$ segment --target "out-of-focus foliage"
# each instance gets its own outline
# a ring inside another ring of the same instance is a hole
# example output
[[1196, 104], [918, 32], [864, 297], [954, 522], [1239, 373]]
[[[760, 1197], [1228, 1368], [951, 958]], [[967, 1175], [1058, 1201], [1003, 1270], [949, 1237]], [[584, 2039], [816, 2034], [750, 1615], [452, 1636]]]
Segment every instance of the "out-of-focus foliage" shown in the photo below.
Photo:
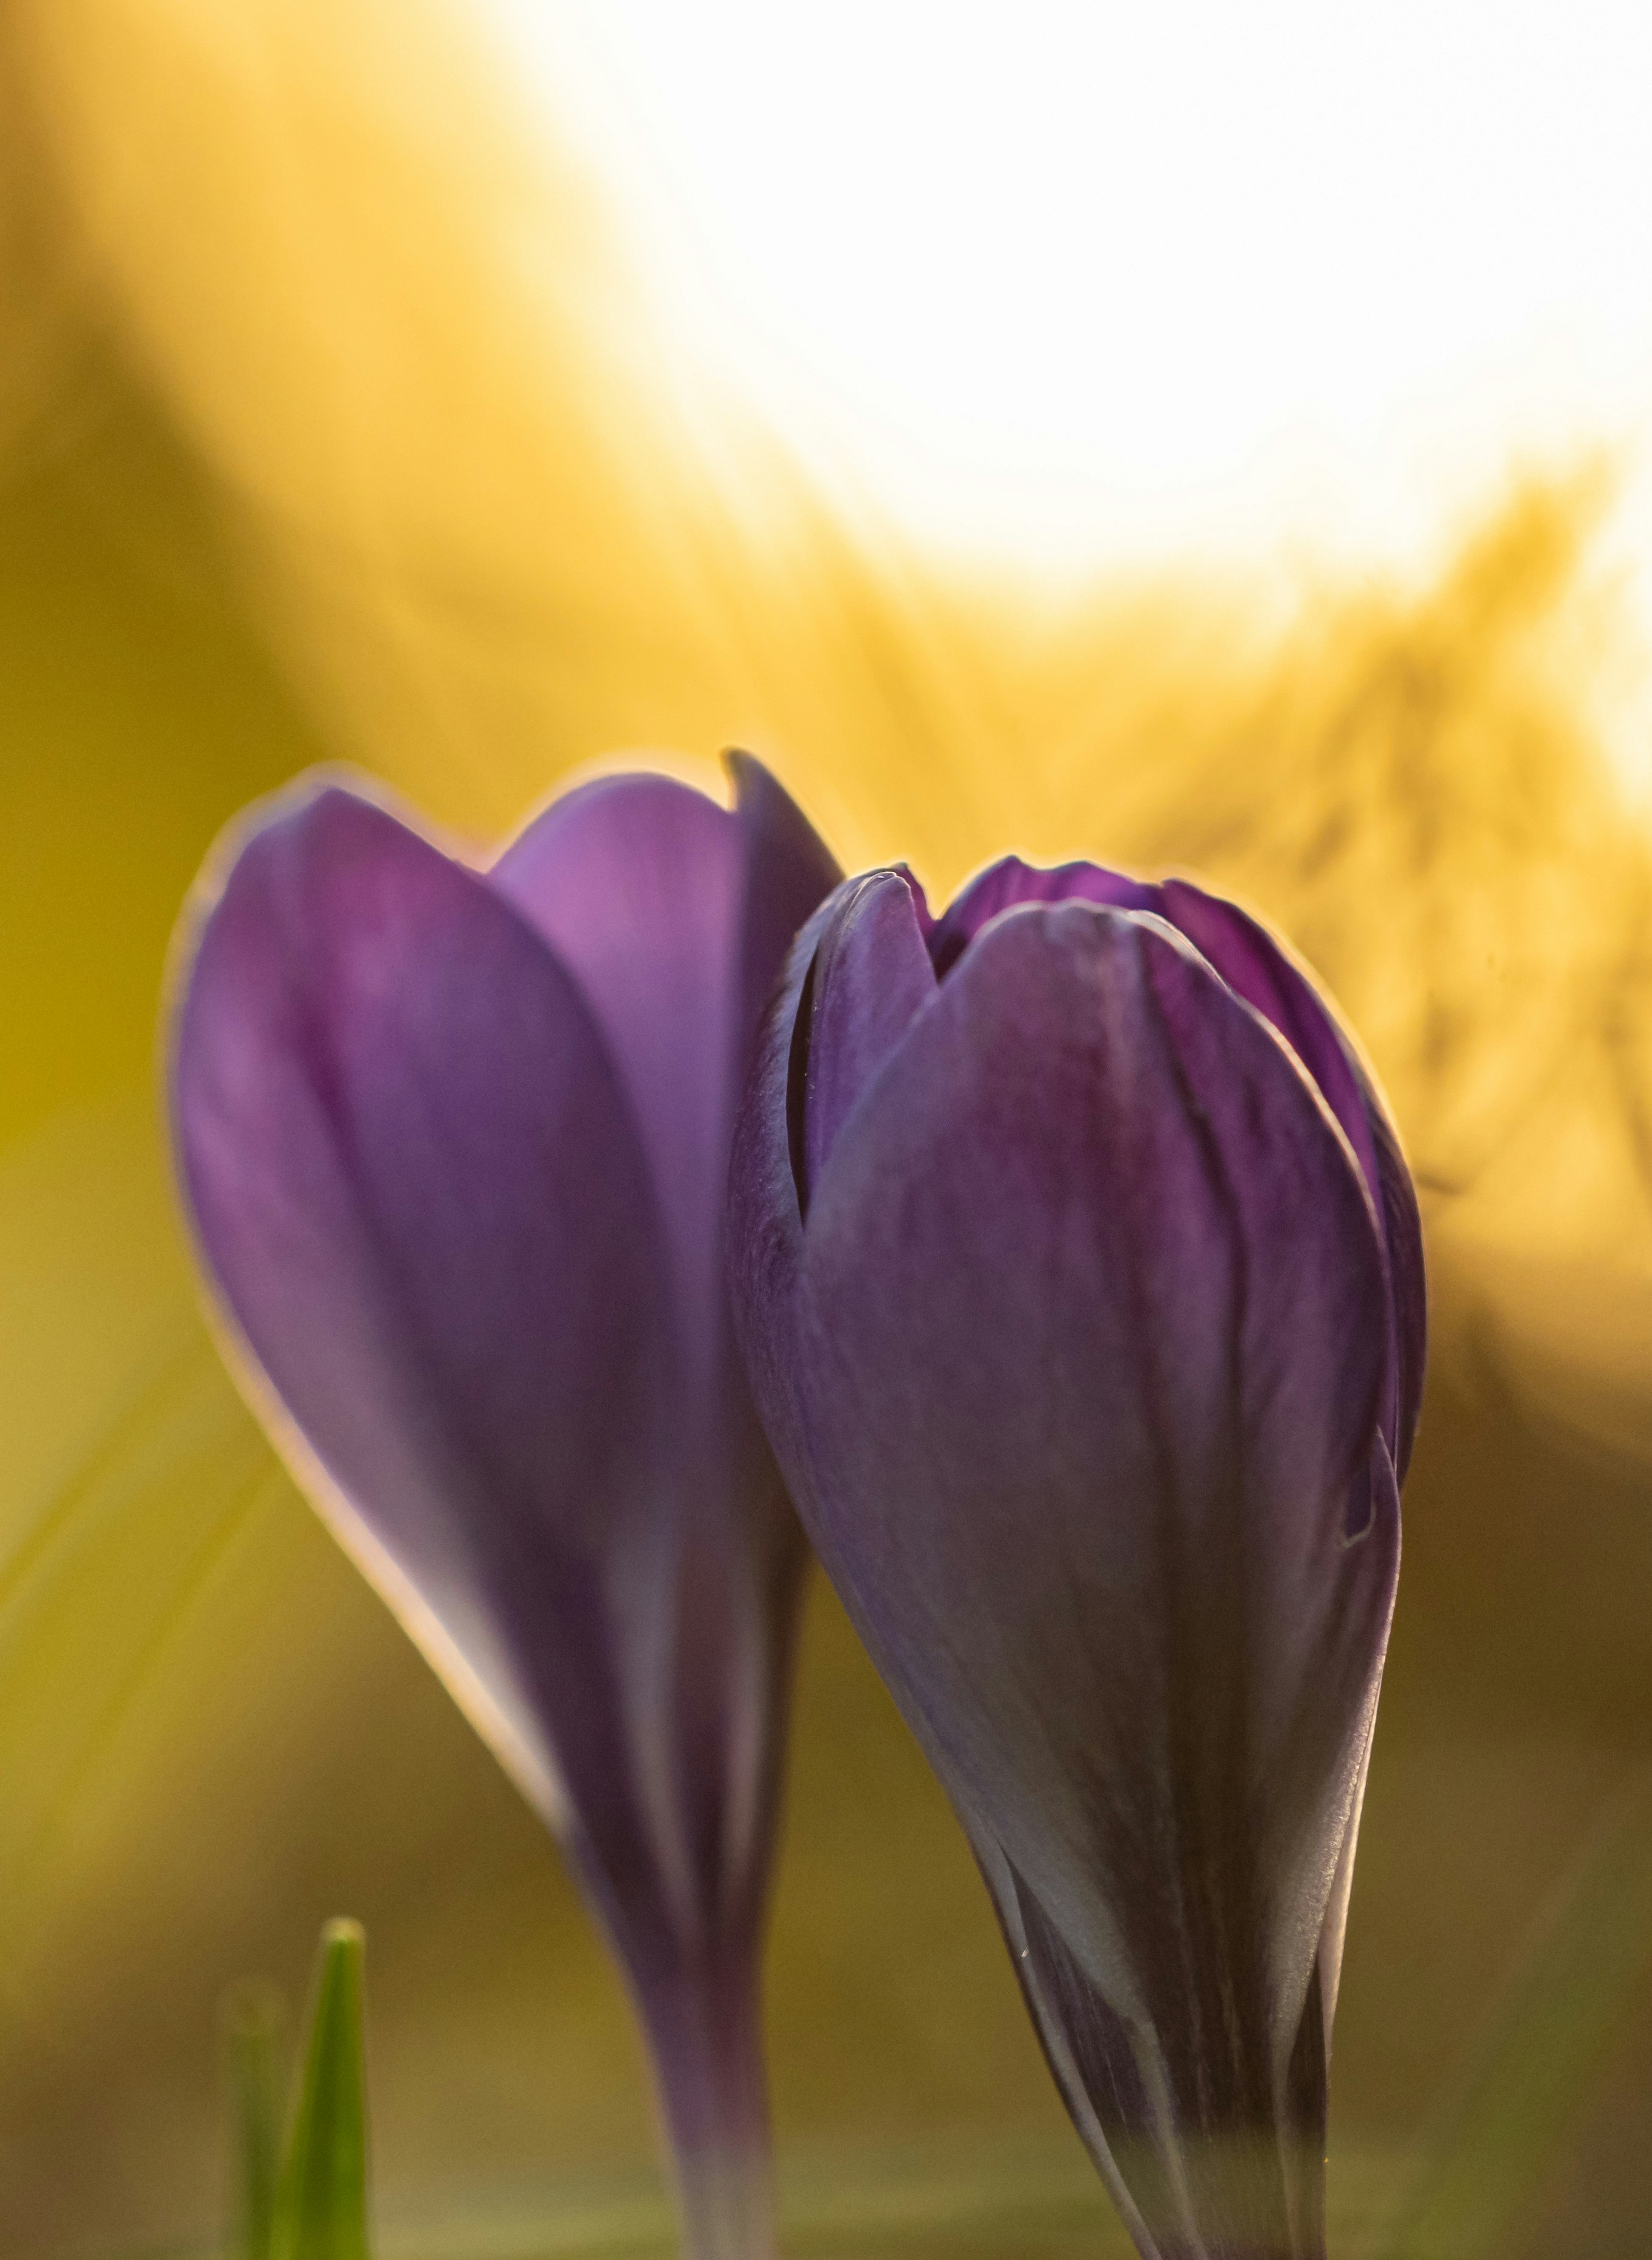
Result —
[[1496, 2015], [1492, 2017], [1422, 2157], [1382, 2250], [1382, 2260], [1431, 2260], [1435, 2254], [1475, 2260], [1522, 2249], [1528, 2216], [1541, 2205], [1556, 2142], [1586, 2100], [1602, 2060], [1620, 2038], [1652, 1970], [1652, 1784], [1643, 1772], [1607, 1806]]
[[[641, 747], [705, 759], [732, 739], [766, 756], [851, 862], [902, 853], [939, 891], [998, 850], [1191, 866], [1277, 919], [1338, 992], [1387, 1081], [1427, 1190], [1441, 1348], [1407, 1505], [1406, 1569], [1367, 1811], [1333, 2083], [1333, 2199], [1349, 2253], [1606, 2256], [1639, 2249], [1652, 2171], [1639, 2119], [1652, 2072], [1652, 1878], [1627, 1814], [1652, 1742], [1652, 1221], [1648, 1207], [1652, 855], [1601, 750], [1620, 631], [1590, 544], [1608, 473], [1516, 487], [1426, 586], [1159, 576], [1051, 597], [964, 578], [815, 495], [723, 405], [697, 394], [634, 292], [596, 195], [512, 110], [459, 14], [410, 0], [6, 0], [0, 27], [0, 2244], [42, 2253], [210, 2232], [221, 2137], [211, 2041], [216, 1996], [247, 1968], [297, 1985], [319, 1918], [350, 1904], [375, 1936], [375, 2171], [387, 2220], [533, 2216], [545, 2188], [596, 2249], [603, 2178], [640, 2174], [634, 2232], [651, 2234], [646, 2090], [622, 2001], [548, 1848], [433, 1681], [279, 1476], [201, 1330], [166, 1181], [152, 1054], [170, 921], [212, 834], [244, 801], [319, 757], [352, 759], [485, 839], [579, 762]], [[778, 2117], [797, 2233], [822, 2249], [881, 2205], [1015, 2242], [1017, 2219], [1097, 2249], [1094, 2207], [953, 1823], [833, 1607], [818, 1596], [808, 1634], [770, 1989]]]
[[275, 1989], [254, 1981], [234, 1988], [226, 2004], [227, 2113], [231, 2129], [225, 2245], [228, 2260], [367, 2260], [370, 2199], [362, 1985], [363, 1937], [360, 1924], [339, 1918], [325, 1925], [315, 1965], [307, 2027], [290, 2109], [282, 2108], [282, 2004]]
[[279, 1999], [272, 1987], [254, 1984], [235, 1988], [227, 2003], [225, 2034], [231, 2134], [228, 2161], [229, 2199], [225, 2241], [231, 2260], [268, 2260], [281, 2163], [282, 2106], [278, 2049], [282, 2021]]
[[316, 1971], [301, 2081], [275, 2203], [269, 2249], [272, 2260], [367, 2260], [368, 2196], [367, 2113], [362, 2018], [362, 1935], [359, 1924], [336, 1920], [325, 1931]]

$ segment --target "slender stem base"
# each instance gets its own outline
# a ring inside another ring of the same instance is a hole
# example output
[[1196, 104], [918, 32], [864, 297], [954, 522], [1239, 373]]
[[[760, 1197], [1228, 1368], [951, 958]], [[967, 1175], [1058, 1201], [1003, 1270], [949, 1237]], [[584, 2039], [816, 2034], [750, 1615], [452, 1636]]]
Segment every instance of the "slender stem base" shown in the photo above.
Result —
[[769, 2127], [755, 1956], [687, 1970], [647, 1986], [643, 2003], [665, 2126], [671, 2149], [682, 2217], [684, 2260], [773, 2260], [774, 2241]]

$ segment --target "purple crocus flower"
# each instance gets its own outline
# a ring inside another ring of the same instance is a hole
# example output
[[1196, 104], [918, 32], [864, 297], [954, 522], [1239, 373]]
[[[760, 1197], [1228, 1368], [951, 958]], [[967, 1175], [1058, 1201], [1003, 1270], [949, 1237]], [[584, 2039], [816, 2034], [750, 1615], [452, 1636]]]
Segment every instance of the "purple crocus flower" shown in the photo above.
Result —
[[735, 756], [733, 810], [658, 775], [598, 780], [551, 804], [485, 872], [468, 868], [361, 790], [305, 782], [243, 827], [190, 929], [175, 1036], [172, 1105], [178, 1168], [202, 1264], [246, 1388], [333, 1529], [429, 1656], [526, 1794], [565, 1842], [584, 1892], [624, 1963], [647, 2030], [679, 2173], [689, 2249], [702, 2260], [750, 2260], [770, 2244], [758, 1966], [805, 1545], [748, 1397], [725, 1291], [724, 1205], [733, 1117], [752, 1036], [796, 930], [840, 876], [798, 810], [758, 763]]
[[1043, 872], [1010, 858], [981, 875], [937, 921], [904, 869], [876, 871], [843, 884], [798, 938], [737, 1129], [731, 1198], [736, 1302], [760, 1409], [818, 1553], [948, 1792], [980, 1862], [1050, 2066], [1141, 2253], [1156, 2260], [1305, 2260], [1322, 2252], [1327, 2056], [1357, 1822], [1398, 1563], [1398, 1491], [1417, 1416], [1425, 1341], [1420, 1234], [1412, 1184], [1371, 1080], [1306, 975], [1241, 910], [1178, 880], [1151, 887], [1084, 863]]

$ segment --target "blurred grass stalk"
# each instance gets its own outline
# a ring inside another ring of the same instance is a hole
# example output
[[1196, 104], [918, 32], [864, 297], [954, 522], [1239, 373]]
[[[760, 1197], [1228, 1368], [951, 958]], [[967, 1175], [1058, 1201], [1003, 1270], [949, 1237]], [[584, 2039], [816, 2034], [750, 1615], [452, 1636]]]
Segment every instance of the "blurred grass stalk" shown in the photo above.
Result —
[[232, 2260], [368, 2260], [369, 2193], [362, 1992], [363, 1933], [354, 1921], [336, 1919], [325, 1927], [316, 1961], [297, 2089], [290, 2110], [284, 2110], [279, 2053], [282, 2022], [279, 1994], [257, 1982], [238, 1987], [226, 2007], [231, 2136], [229, 2221], [224, 2249]]
[[1381, 2242], [1378, 2260], [1491, 2260], [1527, 2249], [1527, 2225], [1613, 2047], [1644, 2006], [1652, 1971], [1652, 1771], [1641, 1768], [1612, 1800], [1512, 1974], [1504, 2000], [1471, 2045], [1456, 2088], [1423, 2146], [1420, 2163], [1393, 2230]]
[[252, 1981], [235, 1988], [225, 2005], [225, 2021], [231, 2131], [228, 2171], [230, 2199], [225, 2249], [230, 2260], [269, 2260], [281, 2157], [282, 2084], [278, 2055], [284, 2021], [280, 1994], [275, 1987]]
[[301, 2081], [274, 2206], [268, 2260], [368, 2260], [368, 2150], [362, 1993], [363, 1935], [359, 1923], [340, 1920], [327, 1924], [316, 1969]]
[[[1380, 2260], [1491, 2260], [1522, 2249], [1520, 2228], [1567, 2134], [1652, 1978], [1652, 1770], [1638, 1769], [1613, 1800], [1512, 1972], [1502, 2005], [1474, 2043], [1385, 2230], [1355, 2220], [1346, 2243]], [[232, 2012], [232, 2088], [239, 2173], [230, 2250], [240, 2260], [366, 2260], [367, 2179], [359, 1925], [330, 1924], [318, 1963], [304, 2075], [286, 2164], [277, 2181], [277, 2006], [264, 1988], [244, 1991]], [[1128, 2242], [1082, 2159], [980, 2150], [789, 2162], [782, 2178], [787, 2249], [826, 2253], [957, 2248], [1129, 2250]], [[670, 2210], [662, 2201], [562, 2197], [516, 2218], [424, 2224], [390, 2242], [395, 2256], [439, 2252], [447, 2260], [515, 2253], [669, 2251]]]

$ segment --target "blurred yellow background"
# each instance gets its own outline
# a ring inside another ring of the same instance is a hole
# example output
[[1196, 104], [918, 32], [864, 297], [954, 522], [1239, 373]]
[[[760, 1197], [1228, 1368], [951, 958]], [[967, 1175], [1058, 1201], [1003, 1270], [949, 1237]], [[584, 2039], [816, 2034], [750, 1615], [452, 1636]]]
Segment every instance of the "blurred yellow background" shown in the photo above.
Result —
[[[1437, 1338], [1353, 1913], [1334, 2087], [1333, 2200], [1345, 2252], [1383, 2259], [1639, 2254], [1652, 2175], [1652, 837], [1611, 755], [1639, 630], [1599, 537], [1621, 468], [1607, 452], [1510, 483], [1423, 574], [1119, 568], [1063, 583], [963, 563], [804, 470], [771, 430], [687, 374], [591, 175], [549, 134], [460, 10], [405, 0], [5, 0], [0, 17], [0, 2242], [8, 2254], [133, 2251], [211, 2237], [220, 2198], [216, 2003], [229, 1983], [263, 1971], [298, 1999], [318, 1922], [346, 1912], [367, 1923], [380, 2210], [398, 2249], [533, 2249], [533, 2207], [569, 2204], [650, 2187], [648, 2097], [624, 2003], [552, 1850], [413, 1652], [281, 1476], [206, 1343], [171, 1205], [155, 1095], [156, 1022], [171, 922], [214, 833], [247, 799], [324, 758], [364, 765], [466, 837], [489, 841], [572, 768], [633, 750], [704, 765], [730, 740], [768, 758], [850, 864], [905, 854], [937, 893], [1002, 849], [1196, 869], [1276, 919], [1332, 985], [1387, 1082], [1425, 1191]], [[979, 2183], [1033, 2208], [1000, 2249], [1110, 2249], [960, 1837], [829, 1596], [816, 1590], [806, 1642], [769, 1989], [778, 2130], [803, 2235], [856, 2183], [888, 2192]]]

